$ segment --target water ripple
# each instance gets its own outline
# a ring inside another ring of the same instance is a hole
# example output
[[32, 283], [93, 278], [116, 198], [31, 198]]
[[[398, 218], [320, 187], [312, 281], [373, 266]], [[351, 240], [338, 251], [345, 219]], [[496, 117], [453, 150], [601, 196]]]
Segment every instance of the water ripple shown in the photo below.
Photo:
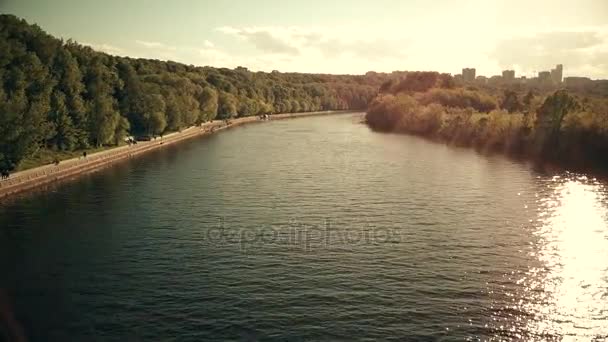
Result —
[[0, 257], [3, 274], [0, 285], [15, 297], [16, 313], [31, 340], [258, 340], [600, 340], [608, 337], [608, 185], [602, 181], [581, 174], [540, 174], [529, 166], [498, 156], [484, 156], [466, 149], [453, 148], [406, 136], [374, 133], [359, 123], [359, 116], [343, 115], [272, 122], [242, 127], [159, 151], [58, 187], [52, 191], [31, 195], [0, 207]]

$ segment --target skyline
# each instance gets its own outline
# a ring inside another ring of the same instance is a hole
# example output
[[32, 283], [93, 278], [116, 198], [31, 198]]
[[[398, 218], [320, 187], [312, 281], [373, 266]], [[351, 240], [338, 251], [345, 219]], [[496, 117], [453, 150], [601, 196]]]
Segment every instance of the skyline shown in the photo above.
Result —
[[[566, 2], [539, 1], [533, 4], [526, 4], [522, 1], [499, 1], [487, 2], [476, 0], [455, 4], [444, 0], [427, 3], [415, 1], [400, 2], [387, 0], [368, 3], [339, 0], [328, 4], [317, 0], [286, 5], [274, 0], [257, 2], [229, 1], [218, 3], [207, 1], [177, 1], [168, 6], [157, 0], [136, 0], [123, 4], [115, 0], [100, 3], [89, 1], [59, 0], [52, 4], [29, 0], [5, 0], [0, 3], [0, 12], [15, 15], [36, 24], [53, 36], [70, 39], [114, 55], [170, 60], [187, 64], [234, 68], [241, 65], [255, 71], [307, 72], [341, 74], [362, 74], [368, 71], [389, 72], [395, 70], [433, 70], [456, 74], [464, 67], [475, 67], [481, 75], [498, 75], [505, 69], [515, 70], [518, 75], [532, 76], [551, 65], [564, 64], [564, 76], [582, 76], [600, 79], [608, 79], [608, 2], [584, 0], [585, 5]], [[569, 15], [575, 10], [578, 16]]]

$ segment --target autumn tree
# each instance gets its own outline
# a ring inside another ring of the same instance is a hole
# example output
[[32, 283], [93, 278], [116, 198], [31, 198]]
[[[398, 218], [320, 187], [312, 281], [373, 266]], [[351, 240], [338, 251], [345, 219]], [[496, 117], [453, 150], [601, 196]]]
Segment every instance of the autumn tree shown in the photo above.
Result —
[[521, 110], [523, 106], [519, 100], [517, 93], [515, 91], [506, 89], [504, 92], [504, 95], [502, 100], [500, 104], [500, 108], [507, 110], [510, 113], [516, 112]]
[[565, 117], [579, 107], [577, 100], [565, 90], [559, 90], [547, 97], [537, 112], [536, 128], [538, 136], [540, 148], [544, 151], [556, 151], [558, 147], [561, 127]]

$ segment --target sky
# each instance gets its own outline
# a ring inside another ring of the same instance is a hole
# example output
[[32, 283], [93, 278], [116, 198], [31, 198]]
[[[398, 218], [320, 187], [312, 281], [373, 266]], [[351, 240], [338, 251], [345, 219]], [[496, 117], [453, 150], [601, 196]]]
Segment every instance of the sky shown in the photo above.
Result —
[[231, 68], [243, 66], [255, 71], [307, 72], [341, 74], [361, 74], [368, 71], [389, 72], [395, 70], [431, 70], [456, 74], [464, 67], [476, 67], [478, 75], [497, 75], [504, 69], [514, 69], [517, 76], [531, 76], [542, 70], [549, 70], [559, 63], [564, 64], [564, 75], [608, 79], [608, 0], [458, 0], [305, 0], [89, 0], [0, 0], [0, 13], [14, 14], [40, 26], [54, 36], [71, 39], [115, 55], [172, 60], [188, 64]]

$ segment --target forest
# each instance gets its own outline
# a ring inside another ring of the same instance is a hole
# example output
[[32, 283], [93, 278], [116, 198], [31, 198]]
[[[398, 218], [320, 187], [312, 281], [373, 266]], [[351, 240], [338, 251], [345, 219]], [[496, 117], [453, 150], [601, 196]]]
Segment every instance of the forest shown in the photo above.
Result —
[[366, 123], [375, 130], [413, 134], [456, 145], [469, 146], [488, 152], [499, 152], [546, 161], [566, 164], [583, 169], [608, 167], [608, 97], [575, 92], [558, 87], [552, 90], [521, 87], [483, 88], [456, 84], [450, 75], [433, 72], [412, 72], [399, 79], [391, 79], [381, 85], [379, 94], [371, 103], [366, 115]]
[[47, 156], [38, 163], [50, 162], [50, 158], [75, 155], [74, 151], [102, 148], [122, 144], [126, 136], [160, 135], [211, 120], [263, 114], [327, 110], [364, 109], [375, 96], [380, 85], [399, 74], [369, 73], [365, 75], [337, 75], [270, 72], [252, 72], [242, 67], [232, 69], [195, 66], [175, 62], [112, 56], [70, 40], [65, 41], [52, 37], [37, 26], [11, 15], [0, 15], [0, 171], [7, 172], [22, 168], [25, 160]]
[[0, 15], [0, 172], [7, 173], [79, 155], [82, 151], [93, 151], [123, 144], [126, 136], [160, 136], [211, 120], [264, 114], [348, 109], [367, 110], [366, 122], [372, 129], [421, 135], [445, 142], [482, 149], [570, 162], [580, 165], [608, 163], [608, 102], [606, 94], [559, 89], [552, 90], [521, 87], [481, 87], [457, 84], [451, 75], [434, 72], [405, 72], [381, 73], [369, 72], [364, 75], [341, 75], [270, 72], [253, 72], [243, 67], [232, 69], [190, 65], [169, 61], [112, 56], [71, 40], [63, 41], [48, 34], [40, 28], [12, 15]]

